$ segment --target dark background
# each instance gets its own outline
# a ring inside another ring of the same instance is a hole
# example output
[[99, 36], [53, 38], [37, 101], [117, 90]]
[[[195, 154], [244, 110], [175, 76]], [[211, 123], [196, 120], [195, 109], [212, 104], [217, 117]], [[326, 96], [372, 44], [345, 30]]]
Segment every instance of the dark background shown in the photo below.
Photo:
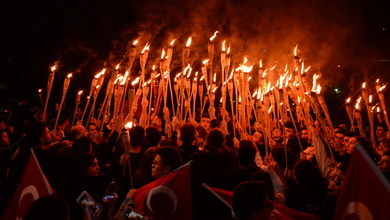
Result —
[[[144, 0], [140, 1], [124, 0], [34, 0], [0, 0], [0, 108], [11, 108], [22, 99], [38, 99], [38, 88], [45, 89], [50, 68], [56, 63], [58, 67], [55, 77], [49, 108], [60, 100], [63, 80], [70, 71], [74, 73], [68, 93], [65, 108], [71, 109], [75, 95], [80, 88], [88, 92], [92, 77], [107, 66], [109, 74], [117, 64], [123, 60], [122, 69], [126, 68], [126, 54], [130, 44], [139, 37], [138, 55], [146, 43], [151, 43], [147, 66], [148, 70], [157, 63], [162, 50], [171, 40], [176, 39], [172, 68], [181, 68], [181, 52], [189, 35], [194, 37], [191, 49], [190, 61], [195, 68], [207, 57], [207, 41], [217, 29], [221, 34], [215, 39], [216, 53], [220, 50], [221, 42], [226, 39], [232, 47], [232, 61], [235, 66], [242, 62], [244, 56], [248, 56], [249, 62], [257, 66], [261, 58], [266, 69], [280, 63], [278, 68], [284, 69], [285, 63], [292, 63], [292, 51], [298, 43], [299, 55], [310, 68], [309, 76], [315, 73], [321, 75], [320, 81], [332, 115], [341, 117], [345, 116], [343, 104], [351, 93], [355, 100], [360, 93], [361, 84], [366, 80], [370, 94], [375, 94], [374, 83], [377, 78], [386, 83], [390, 80], [390, 17], [386, 0], [280, 0], [216, 0], [206, 1]], [[132, 68], [132, 75], [139, 74], [139, 58]]]

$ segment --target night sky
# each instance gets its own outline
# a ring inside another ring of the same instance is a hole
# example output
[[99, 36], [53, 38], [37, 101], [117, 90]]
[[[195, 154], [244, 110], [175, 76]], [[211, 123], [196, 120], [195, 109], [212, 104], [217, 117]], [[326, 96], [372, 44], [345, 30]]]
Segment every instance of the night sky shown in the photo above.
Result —
[[[196, 68], [202, 60], [207, 59], [207, 41], [217, 29], [221, 34], [215, 39], [216, 51], [220, 51], [221, 42], [226, 39], [230, 43], [233, 63], [237, 66], [245, 56], [256, 66], [261, 58], [266, 69], [279, 63], [281, 68], [292, 61], [292, 51], [298, 43], [298, 56], [304, 60], [306, 65], [311, 67], [309, 74], [321, 74], [320, 81], [327, 98], [335, 102], [335, 106], [329, 106], [336, 112], [349, 94], [356, 94], [364, 80], [368, 83], [369, 92], [375, 92], [373, 85], [378, 76], [384, 82], [390, 82], [390, 17], [386, 0], [212, 0], [205, 1], [197, 0], [182, 1], [178, 0], [58, 0], [54, 1], [42, 0], [1, 0], [0, 8], [0, 106], [9, 106], [23, 98], [37, 98], [37, 89], [46, 87], [47, 77], [54, 63], [58, 64], [52, 98], [57, 101], [61, 95], [63, 79], [70, 72], [74, 73], [68, 93], [68, 97], [74, 97], [77, 91], [81, 89], [88, 90], [93, 76], [106, 66], [110, 73], [116, 65], [124, 59], [122, 69], [126, 64], [126, 54], [129, 47], [135, 39], [139, 38], [138, 54], [146, 43], [151, 43], [147, 68], [157, 63], [163, 49], [172, 39], [177, 39], [174, 49], [173, 68], [181, 68], [181, 52], [188, 37], [193, 36], [191, 48], [190, 63]], [[139, 58], [131, 71], [133, 75], [137, 75], [139, 70]], [[336, 87], [341, 93], [335, 93]]]

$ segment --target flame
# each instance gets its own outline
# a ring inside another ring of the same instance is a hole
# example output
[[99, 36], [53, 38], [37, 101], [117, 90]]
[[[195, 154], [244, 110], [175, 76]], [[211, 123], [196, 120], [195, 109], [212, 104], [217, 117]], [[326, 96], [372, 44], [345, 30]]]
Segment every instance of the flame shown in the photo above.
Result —
[[41, 93], [42, 91], [42, 89], [38, 89], [38, 93]]
[[139, 41], [139, 39], [137, 39], [133, 42], [133, 46], [137, 45], [137, 44]]
[[275, 69], [277, 65], [276, 65], [271, 68], [270, 69], [270, 70], [274, 70]]
[[248, 61], [247, 57], [245, 55], [243, 64], [246, 64]]
[[351, 100], [351, 97], [349, 97], [346, 101], [347, 104], [349, 104]]
[[51, 70], [53, 73], [56, 69], [56, 65], [54, 65], [51, 69]]
[[90, 96], [87, 96], [87, 99], [90, 99]]
[[363, 82], [362, 87], [362, 89], [365, 89], [366, 87], [366, 82]]
[[192, 41], [192, 37], [189, 37], [186, 44], [186, 47], [189, 47], [190, 46]]
[[269, 115], [270, 114], [272, 109], [273, 105], [271, 105], [268, 110]]
[[98, 85], [97, 84], [96, 89], [99, 89], [100, 87], [100, 85]]
[[224, 40], [222, 44], [222, 52], [225, 52], [226, 50], [225, 43], [226, 45], [226, 40]]
[[297, 44], [294, 50], [294, 56], [296, 57], [297, 56], [297, 52], [298, 44]]
[[165, 50], [163, 48], [162, 51], [161, 59], [164, 59], [165, 55]]
[[196, 78], [197, 77], [199, 72], [197, 71], [195, 74]]
[[320, 94], [321, 90], [321, 86], [319, 85], [317, 85], [317, 89], [316, 90], [317, 94]]
[[371, 105], [372, 101], [372, 95], [369, 95], [369, 102]]
[[252, 96], [253, 99], [257, 94], [258, 92], [256, 89]]
[[361, 96], [357, 99], [357, 103], [361, 104], [360, 103], [362, 98]]
[[209, 61], [209, 59], [205, 59], [207, 60], [202, 61], [203, 65], [206, 65]]
[[379, 84], [379, 79], [380, 78], [376, 79], [376, 84]]
[[262, 59], [260, 59], [259, 63], [259, 67], [261, 70], [263, 66], [262, 63]]
[[152, 68], [153, 71], [157, 70], [156, 69], [156, 65], [153, 65]]
[[123, 77], [123, 76], [119, 74], [115, 80], [114, 83], [115, 85], [118, 81], [122, 81]]
[[218, 32], [219, 34], [219, 31], [215, 31], [213, 36], [211, 38], [210, 36], [210, 41], [213, 41], [217, 34]]
[[241, 96], [240, 94], [238, 101], [240, 104], [242, 100], [241, 97]]
[[147, 50], [149, 50], [150, 44], [146, 44], [144, 48], [141, 52], [141, 54], [145, 54], [143, 53]]
[[196, 82], [197, 81], [197, 77], [196, 76], [193, 80], [193, 82]]
[[202, 76], [199, 80], [199, 81], [203, 81], [205, 76]]
[[138, 77], [130, 84], [133, 86], [137, 84], [138, 82], [139, 84], [140, 78], [141, 77]]
[[223, 100], [223, 99], [221, 96], [220, 101], [221, 104]]
[[261, 87], [259, 87], [258, 90], [257, 95], [257, 99], [260, 99], [262, 95]]
[[72, 77], [72, 73], [69, 73], [67, 76], [67, 78], [71, 78]]
[[228, 80], [232, 79], [234, 71], [235, 70], [232, 70], [230, 75], [228, 79]]
[[301, 103], [301, 98], [302, 97], [298, 96], [298, 103]]
[[302, 61], [301, 68], [301, 74], [305, 73], [304, 72], [304, 61]]
[[262, 77], [262, 78], [266, 78], [265, 77], [267, 74], [267, 70], [269, 69], [267, 69], [263, 72]]
[[248, 78], [248, 83], [252, 78], [252, 76], [251, 76], [249, 77]]
[[117, 65], [115, 69], [118, 70], [120, 65], [120, 63], [118, 64]]
[[379, 90], [381, 92], [384, 88], [385, 90], [386, 85], [382, 86]]
[[380, 113], [381, 110], [379, 106], [377, 108], [377, 113]]
[[127, 122], [124, 127], [128, 129], [131, 129], [133, 126], [133, 122]]
[[215, 92], [218, 88], [219, 87], [215, 87], [212, 91], [212, 93], [216, 93]]
[[130, 72], [126, 71], [122, 81], [121, 81], [120, 85], [125, 85], [126, 82], [128, 77], [129, 73]]
[[318, 77], [317, 73], [316, 75], [315, 73], [313, 76], [313, 84], [312, 91], [314, 92], [316, 89], [316, 81]]
[[78, 93], [79, 97], [83, 92], [83, 90], [80, 90]]
[[160, 76], [160, 73], [159, 73], [154, 77], [157, 78]]
[[103, 70], [93, 77], [98, 78], [100, 78], [101, 75], [105, 74], [106, 69], [104, 67]]
[[288, 64], [286, 64], [284, 72], [286, 72], [288, 69]]
[[271, 86], [271, 82], [268, 82], [267, 87], [266, 93], [268, 93], [270, 90]]
[[191, 70], [190, 64], [187, 64], [187, 67], [184, 69], [183, 74], [185, 77], [187, 74], [188, 72], [188, 75], [187, 77], [188, 79], [191, 72], [192, 68]]
[[357, 102], [355, 106], [355, 109], [358, 110], [359, 110], [360, 106], [359, 102]]
[[227, 54], [231, 53], [230, 52], [231, 47], [229, 46], [227, 50]]
[[173, 45], [176, 40], [177, 39], [175, 39], [171, 41], [170, 46], [174, 46]]
[[307, 72], [308, 72], [308, 71], [311, 67], [312, 66], [309, 66], [303, 71]]
[[216, 73], [214, 73], [213, 80], [213, 82], [216, 82]]

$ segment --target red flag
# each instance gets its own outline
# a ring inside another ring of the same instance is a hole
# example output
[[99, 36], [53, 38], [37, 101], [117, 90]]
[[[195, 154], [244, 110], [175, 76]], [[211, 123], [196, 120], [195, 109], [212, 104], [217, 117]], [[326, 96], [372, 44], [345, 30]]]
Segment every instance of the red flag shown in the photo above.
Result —
[[338, 198], [334, 219], [389, 219], [390, 213], [389, 204], [390, 206], [390, 184], [371, 158], [367, 154], [363, 148], [359, 145], [355, 149], [349, 165], [343, 185]]
[[185, 219], [192, 220], [191, 188], [190, 181], [190, 165], [187, 163], [176, 170], [138, 189], [134, 195], [135, 207], [136, 210], [154, 219]]
[[31, 150], [31, 154], [29, 160], [17, 187], [5, 211], [2, 216], [1, 220], [20, 219], [24, 218], [33, 202], [39, 198], [47, 195], [54, 194], [45, 176], [42, 171], [37, 159], [33, 150]]
[[[274, 207], [271, 213], [271, 219], [278, 220], [293, 220], [297, 219], [304, 220], [317, 220], [320, 218], [319, 217], [306, 213], [297, 211], [276, 202], [273, 202], [274, 206]], [[230, 207], [232, 206], [232, 201], [233, 191], [224, 190], [212, 187], [207, 186], [206, 184], [202, 184], [203, 186], [220, 199], [226, 204]]]

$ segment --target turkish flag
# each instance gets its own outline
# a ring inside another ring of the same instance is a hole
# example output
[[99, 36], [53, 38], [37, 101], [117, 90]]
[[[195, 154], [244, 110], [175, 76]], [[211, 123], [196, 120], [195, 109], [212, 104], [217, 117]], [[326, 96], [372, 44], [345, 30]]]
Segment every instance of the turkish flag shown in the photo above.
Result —
[[367, 154], [363, 148], [359, 145], [354, 150], [338, 199], [334, 219], [389, 219], [390, 213], [389, 204], [390, 206], [390, 184], [371, 158]]
[[[306, 213], [297, 211], [276, 202], [273, 202], [274, 207], [271, 213], [271, 219], [276, 220], [293, 220], [297, 219], [304, 220], [317, 220], [320, 218], [319, 217]], [[202, 184], [203, 186], [220, 199], [225, 201], [222, 201], [230, 207], [232, 206], [232, 201], [233, 191], [230, 191], [216, 188], [207, 186], [206, 184]]]
[[190, 179], [190, 164], [188, 163], [174, 171], [138, 189], [134, 195], [135, 209], [146, 216], [152, 217], [154, 219], [170, 219], [174, 220], [185, 219], [192, 220], [191, 188]]
[[37, 159], [33, 150], [31, 150], [31, 154], [29, 160], [21, 178], [15, 191], [5, 211], [2, 216], [1, 220], [7, 220], [20, 219], [24, 218], [33, 202], [39, 198], [44, 196], [53, 194], [53, 191], [50, 186], [45, 176], [42, 171]]

